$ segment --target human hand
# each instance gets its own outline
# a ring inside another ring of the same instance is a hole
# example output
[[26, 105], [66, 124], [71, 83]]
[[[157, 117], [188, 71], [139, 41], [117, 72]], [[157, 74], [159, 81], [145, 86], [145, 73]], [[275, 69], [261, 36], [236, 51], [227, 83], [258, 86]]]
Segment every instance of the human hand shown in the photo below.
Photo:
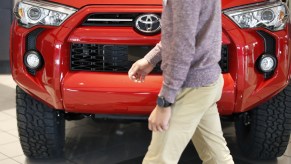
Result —
[[153, 70], [154, 66], [147, 61], [147, 60], [143, 58], [139, 60], [134, 63], [128, 72], [128, 75], [131, 80], [135, 82], [139, 82], [140, 83], [145, 81], [145, 76], [147, 75]]
[[148, 126], [149, 130], [156, 132], [158, 131], [161, 132], [166, 131], [169, 127], [169, 122], [171, 117], [172, 111], [171, 107], [162, 108], [158, 106], [156, 106], [154, 110], [152, 112], [148, 120]]

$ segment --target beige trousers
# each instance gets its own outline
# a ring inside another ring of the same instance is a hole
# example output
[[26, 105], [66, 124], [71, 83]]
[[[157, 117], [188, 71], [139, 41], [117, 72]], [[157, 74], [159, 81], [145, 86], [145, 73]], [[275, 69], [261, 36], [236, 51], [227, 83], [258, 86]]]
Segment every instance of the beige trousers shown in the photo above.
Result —
[[223, 85], [224, 83], [222, 75], [221, 75], [218, 81], [209, 86], [197, 88], [184, 88], [178, 95], [175, 103], [172, 108], [172, 116], [170, 122], [169, 129], [164, 132], [152, 132], [152, 139], [146, 155], [143, 161], [143, 164], [177, 164], [183, 151], [191, 139], [200, 157], [204, 164], [234, 164], [232, 157], [224, 139], [216, 103], [221, 97]]

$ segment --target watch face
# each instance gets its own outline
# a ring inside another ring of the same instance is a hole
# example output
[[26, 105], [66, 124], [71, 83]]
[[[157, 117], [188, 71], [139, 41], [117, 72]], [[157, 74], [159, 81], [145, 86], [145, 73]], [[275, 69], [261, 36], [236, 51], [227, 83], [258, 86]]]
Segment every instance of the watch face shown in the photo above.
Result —
[[157, 101], [157, 105], [161, 107], [165, 106], [164, 105], [164, 99], [160, 97], [158, 97]]

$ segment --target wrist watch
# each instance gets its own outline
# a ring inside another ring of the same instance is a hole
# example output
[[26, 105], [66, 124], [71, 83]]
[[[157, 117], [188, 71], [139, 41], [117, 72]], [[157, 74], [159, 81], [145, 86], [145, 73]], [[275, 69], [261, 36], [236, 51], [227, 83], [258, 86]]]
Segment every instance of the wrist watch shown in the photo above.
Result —
[[160, 96], [158, 96], [157, 103], [157, 105], [160, 107], [164, 107], [162, 108], [168, 107], [172, 105], [172, 103], [168, 102], [164, 97]]

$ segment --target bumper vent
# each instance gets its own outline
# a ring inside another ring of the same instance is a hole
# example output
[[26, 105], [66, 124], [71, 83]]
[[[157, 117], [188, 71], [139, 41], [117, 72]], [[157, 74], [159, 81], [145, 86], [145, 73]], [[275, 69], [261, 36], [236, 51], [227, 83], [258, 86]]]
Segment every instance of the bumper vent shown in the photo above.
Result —
[[227, 73], [229, 70], [229, 63], [228, 58], [229, 60], [228, 53], [228, 49], [227, 45], [222, 45], [221, 54], [221, 59], [219, 63], [222, 70], [222, 73]]
[[27, 52], [29, 50], [36, 50], [36, 46], [37, 38], [40, 34], [40, 33], [44, 31], [44, 29], [42, 28], [38, 28], [34, 30], [27, 35], [26, 40], [26, 48]]
[[[73, 43], [71, 46], [71, 71], [85, 71], [108, 72], [127, 72], [130, 68], [134, 62], [146, 55], [154, 46], [133, 46], [111, 45], [85, 44], [79, 44]], [[220, 64], [223, 73], [228, 72], [228, 55], [227, 46], [222, 45], [222, 58]], [[153, 72], [156, 73], [161, 73], [160, 64], [158, 64]]]
[[276, 53], [276, 42], [275, 38], [266, 32], [262, 31], [257, 31], [258, 34], [264, 39], [265, 45], [265, 53], [272, 54], [270, 55], [275, 55]]

